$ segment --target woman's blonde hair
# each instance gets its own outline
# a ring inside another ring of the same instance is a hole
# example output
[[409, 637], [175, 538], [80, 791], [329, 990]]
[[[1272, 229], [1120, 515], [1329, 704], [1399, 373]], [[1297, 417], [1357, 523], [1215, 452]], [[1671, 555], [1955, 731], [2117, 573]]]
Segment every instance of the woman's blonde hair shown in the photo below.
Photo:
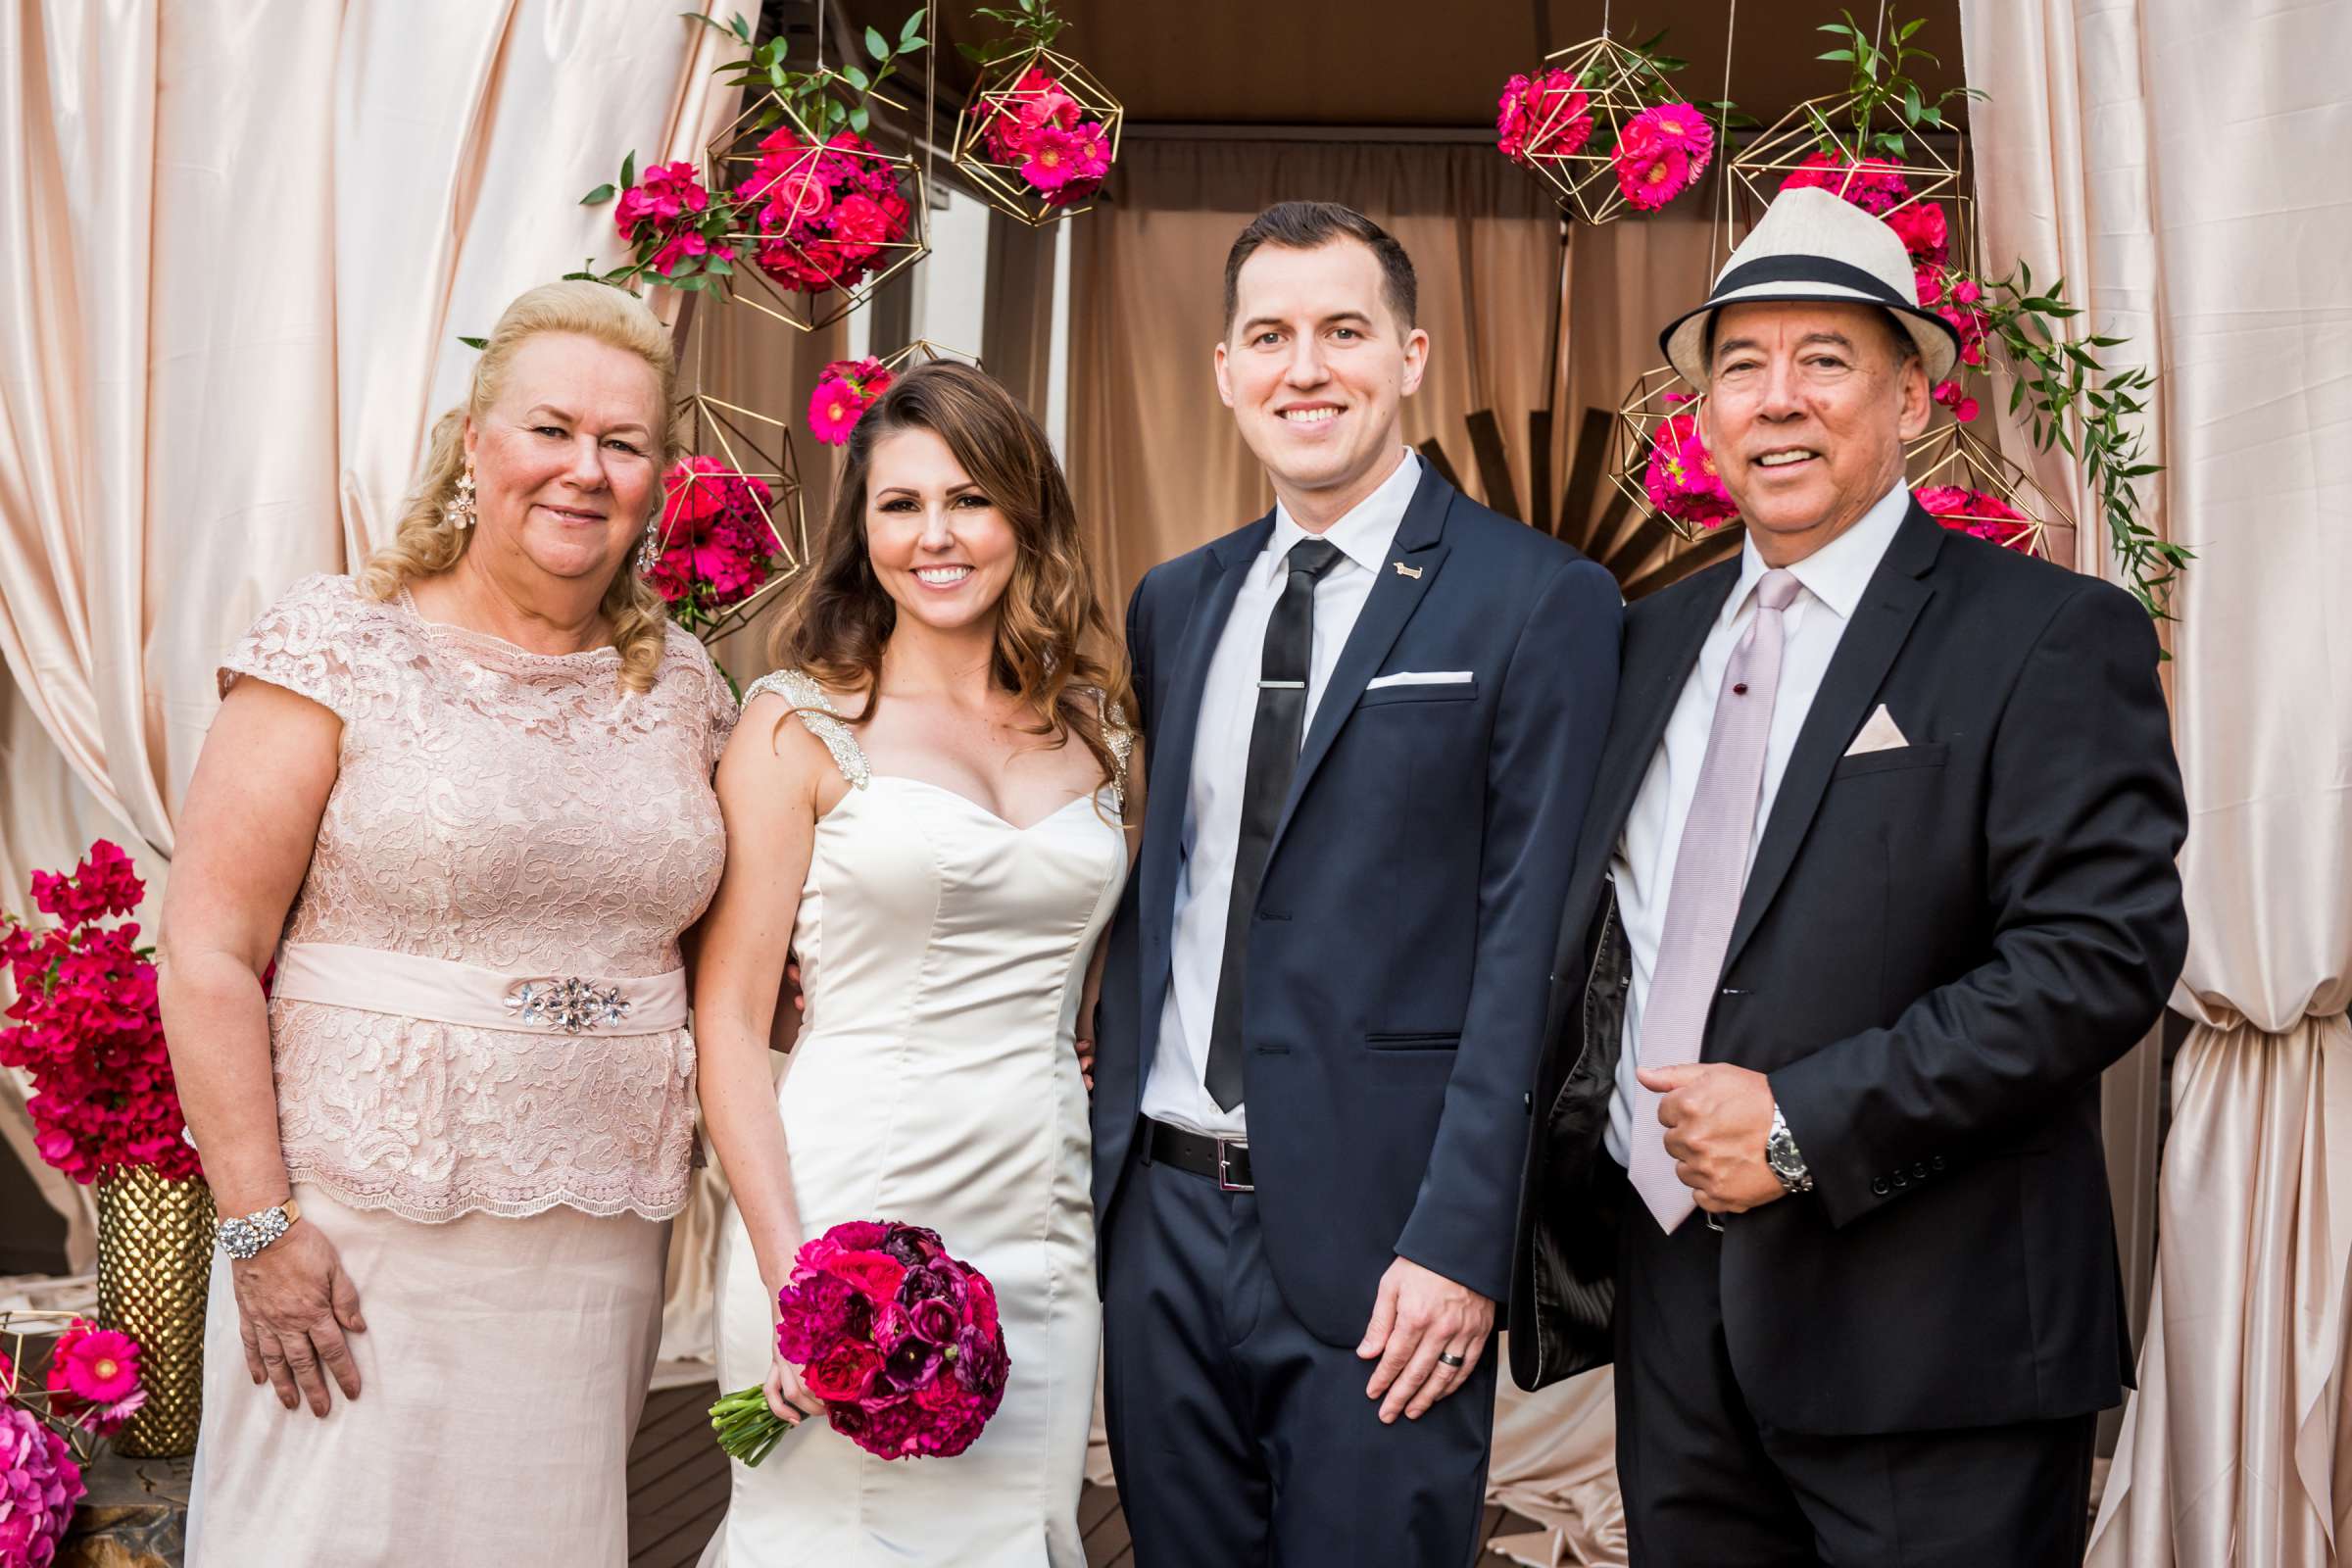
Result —
[[[391, 543], [370, 556], [360, 572], [362, 590], [377, 600], [392, 600], [404, 584], [449, 570], [463, 558], [476, 530], [450, 526], [444, 515], [467, 465], [463, 436], [468, 416], [479, 420], [496, 401], [506, 374], [523, 342], [545, 333], [572, 333], [638, 356], [655, 370], [659, 383], [656, 472], [664, 474], [676, 456], [676, 430], [671, 412], [677, 370], [671, 333], [642, 301], [620, 290], [585, 279], [545, 283], [518, 296], [502, 314], [477, 361], [466, 401], [441, 416]], [[605, 594], [601, 609], [611, 623], [626, 688], [641, 692], [651, 689], [663, 653], [667, 622], [665, 602], [637, 569], [635, 548], [629, 549]], [[657, 512], [663, 503], [663, 487], [656, 483], [652, 503]]]

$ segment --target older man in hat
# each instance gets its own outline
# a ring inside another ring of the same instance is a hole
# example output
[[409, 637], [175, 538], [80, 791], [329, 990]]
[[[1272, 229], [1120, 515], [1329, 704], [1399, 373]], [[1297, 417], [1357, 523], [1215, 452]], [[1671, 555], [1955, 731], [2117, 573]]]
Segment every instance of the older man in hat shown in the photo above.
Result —
[[1904, 485], [1904, 443], [1922, 433], [1958, 346], [1947, 325], [1916, 305], [1905, 247], [1885, 223], [1821, 189], [1783, 194], [1694, 310], [1662, 334], [1671, 363], [1704, 396], [1700, 431], [1747, 530], [1740, 555], [1630, 610], [1617, 709], [1567, 895], [1509, 1314], [1514, 1376], [1530, 1388], [1614, 1358], [1621, 1478], [1637, 1565], [2028, 1566], [2081, 1561], [2095, 1413], [2119, 1401], [2131, 1359], [2100, 1134], [2098, 1076], [2148, 1032], [2180, 969], [2187, 935], [2175, 860], [2186, 821], [2149, 617], [2118, 588], [1938, 526]]

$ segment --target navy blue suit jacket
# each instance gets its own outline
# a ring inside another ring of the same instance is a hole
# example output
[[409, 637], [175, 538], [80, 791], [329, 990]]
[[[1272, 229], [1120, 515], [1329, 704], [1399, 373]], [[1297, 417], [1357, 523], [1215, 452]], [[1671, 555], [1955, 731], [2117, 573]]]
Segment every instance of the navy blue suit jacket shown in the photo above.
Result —
[[[1298, 1318], [1327, 1343], [1352, 1346], [1364, 1332], [1384, 1270], [1400, 1254], [1499, 1301], [1508, 1294], [1515, 1213], [1561, 901], [1611, 713], [1622, 607], [1614, 579], [1569, 547], [1474, 503], [1427, 470], [1308, 727], [1248, 938], [1244, 1077], [1256, 1200], [1276, 1284]], [[1094, 1107], [1095, 1198], [1105, 1255], [1169, 984], [1172, 923], [1204, 673], [1244, 577], [1273, 529], [1270, 515], [1149, 572], [1132, 597], [1126, 630], [1150, 770], [1143, 848], [1112, 930], [1101, 1004]], [[1365, 688], [1382, 671], [1472, 671], [1470, 682]]]

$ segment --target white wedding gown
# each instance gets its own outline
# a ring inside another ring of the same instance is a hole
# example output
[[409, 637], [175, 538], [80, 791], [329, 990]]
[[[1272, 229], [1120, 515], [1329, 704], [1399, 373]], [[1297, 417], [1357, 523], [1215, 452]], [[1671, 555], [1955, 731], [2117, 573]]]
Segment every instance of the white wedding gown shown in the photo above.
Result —
[[[957, 1564], [959, 1568], [1077, 1568], [1084, 1560], [1076, 1514], [1095, 1389], [1099, 1337], [1087, 1095], [1072, 1046], [1088, 958], [1116, 903], [1128, 858], [1110, 788], [1019, 829], [948, 788], [868, 772], [848, 725], [823, 714], [824, 693], [797, 672], [778, 672], [747, 691], [779, 690], [831, 751], [854, 787], [819, 822], [794, 932], [807, 1013], [779, 1093], [801, 1220], [808, 1237], [846, 1220], [896, 1220], [927, 1226], [996, 1285], [1010, 1367], [1003, 1403], [981, 1436], [958, 1457], [878, 1460], [814, 1419], [788, 1435], [757, 1470], [733, 1463], [730, 1506], [702, 1568]], [[742, 1220], [729, 1208], [718, 1261], [717, 1375], [724, 1391], [762, 1382], [772, 1355], [771, 1316]]]

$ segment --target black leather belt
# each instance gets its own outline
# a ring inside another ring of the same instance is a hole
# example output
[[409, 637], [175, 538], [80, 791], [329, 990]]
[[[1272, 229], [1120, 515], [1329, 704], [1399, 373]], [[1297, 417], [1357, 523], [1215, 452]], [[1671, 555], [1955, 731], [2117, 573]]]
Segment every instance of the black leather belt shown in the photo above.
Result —
[[1216, 1181], [1224, 1192], [1250, 1192], [1254, 1191], [1248, 1142], [1241, 1140], [1227, 1140], [1195, 1133], [1150, 1118], [1145, 1118], [1148, 1158]]

